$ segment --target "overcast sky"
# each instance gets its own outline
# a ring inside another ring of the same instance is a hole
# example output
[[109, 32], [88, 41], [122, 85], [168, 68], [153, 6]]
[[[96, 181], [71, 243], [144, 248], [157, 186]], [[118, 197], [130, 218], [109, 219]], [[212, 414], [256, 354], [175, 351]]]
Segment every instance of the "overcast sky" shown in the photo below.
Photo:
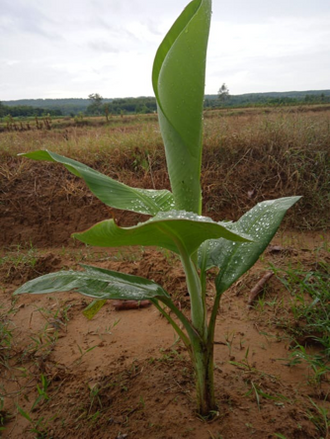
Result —
[[[87, 98], [89, 93], [98, 93], [107, 98], [135, 96], [152, 96], [151, 72], [154, 55], [163, 37], [173, 22], [187, 4], [189, 0], [0, 0], [0, 101], [28, 98], [63, 98], [78, 97]], [[210, 36], [205, 90], [207, 94], [216, 94], [222, 83], [226, 83], [232, 95], [253, 92], [330, 89], [330, 0], [233, 0], [229, 1], [213, 0], [213, 12]]]

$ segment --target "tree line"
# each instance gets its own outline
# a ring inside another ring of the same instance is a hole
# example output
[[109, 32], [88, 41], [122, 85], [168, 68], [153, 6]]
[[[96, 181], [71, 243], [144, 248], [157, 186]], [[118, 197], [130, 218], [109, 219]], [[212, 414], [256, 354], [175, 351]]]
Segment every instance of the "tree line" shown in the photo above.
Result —
[[[144, 114], [153, 113], [157, 111], [156, 101], [154, 97], [122, 98], [113, 99], [103, 98], [99, 93], [94, 93], [89, 95], [87, 99], [78, 98], [64, 99], [46, 99], [24, 100], [0, 102], [0, 119], [9, 115], [16, 118], [22, 117], [67, 116], [75, 117], [94, 116], [105, 116], [107, 120], [113, 115], [136, 114]], [[316, 104], [325, 104], [330, 103], [330, 90], [297, 92], [254, 93], [238, 95], [231, 95], [227, 86], [224, 83], [220, 88], [218, 94], [210, 95], [205, 95], [204, 108], [208, 109], [228, 107], [265, 106]]]
[[227, 85], [224, 82], [219, 89], [217, 95], [210, 95], [206, 96], [204, 104], [205, 108], [233, 107], [248, 106], [279, 106], [292, 105], [315, 104], [325, 104], [330, 103], [330, 90], [298, 92], [280, 92], [258, 93], [254, 93], [238, 95], [230, 95]]
[[53, 116], [51, 117], [58, 116], [62, 116], [62, 111], [59, 109], [48, 109], [30, 106], [25, 105], [21, 105], [11, 106], [5, 105], [0, 101], [0, 119], [7, 116], [18, 117], [38, 117]]
[[113, 99], [103, 98], [98, 92], [88, 95], [88, 99], [45, 99], [27, 100], [9, 101], [1, 103], [0, 112], [0, 118], [9, 114], [15, 117], [26, 116], [43, 116], [46, 114], [53, 116], [99, 116], [106, 116], [126, 114], [144, 114], [156, 112], [156, 101], [154, 97], [123, 98]]
[[145, 114], [152, 113], [156, 111], [156, 102], [155, 98], [151, 97], [128, 98], [114, 99], [110, 102], [106, 102], [102, 96], [98, 93], [94, 93], [89, 95], [89, 99], [90, 103], [86, 110], [86, 115], [100, 115], [105, 114], [107, 120], [111, 115], [130, 114]]

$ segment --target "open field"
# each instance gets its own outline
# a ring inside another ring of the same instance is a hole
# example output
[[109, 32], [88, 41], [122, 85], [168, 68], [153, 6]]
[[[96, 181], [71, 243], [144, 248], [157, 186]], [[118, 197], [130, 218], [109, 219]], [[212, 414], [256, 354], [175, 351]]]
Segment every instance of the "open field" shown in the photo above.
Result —
[[[330, 108], [319, 106], [315, 108], [222, 110], [206, 112], [202, 184], [203, 188], [203, 213], [215, 219], [236, 219], [260, 200], [303, 194], [303, 199], [289, 212], [278, 234], [254, 268], [224, 294], [217, 324], [215, 353], [216, 371], [216, 388], [219, 410], [212, 420], [200, 419], [195, 412], [195, 398], [191, 365], [183, 347], [176, 340], [172, 329], [153, 307], [117, 311], [109, 301], [91, 322], [81, 313], [90, 301], [75, 293], [46, 296], [22, 296], [13, 301], [12, 293], [22, 283], [39, 275], [65, 268], [75, 268], [84, 263], [148, 277], [165, 287], [183, 311], [189, 311], [183, 274], [178, 267], [176, 257], [161, 249], [139, 248], [104, 250], [85, 246], [70, 239], [71, 233], [85, 229], [100, 220], [114, 216], [120, 225], [134, 224], [146, 217], [120, 212], [104, 206], [90, 194], [82, 182], [57, 165], [37, 163], [17, 157], [17, 153], [40, 149], [48, 149], [81, 161], [131, 186], [160, 189], [169, 187], [164, 154], [156, 115], [112, 117], [107, 124], [104, 119], [53, 121], [51, 128], [5, 129], [0, 133], [0, 345], [0, 434], [5, 438], [193, 438], [203, 439], [256, 438], [317, 439], [330, 437], [330, 312], [329, 271]], [[274, 273], [249, 308], [249, 293], [266, 271]], [[214, 298], [211, 293], [208, 299], [210, 307]], [[211, 275], [209, 291], [213, 291]]]

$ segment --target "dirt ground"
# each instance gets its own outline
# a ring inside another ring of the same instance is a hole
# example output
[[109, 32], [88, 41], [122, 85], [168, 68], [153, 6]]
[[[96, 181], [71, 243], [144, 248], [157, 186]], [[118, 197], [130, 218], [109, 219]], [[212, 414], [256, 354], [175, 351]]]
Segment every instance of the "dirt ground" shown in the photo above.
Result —
[[[189, 305], [183, 274], [175, 257], [164, 251], [147, 248], [115, 249], [107, 253], [102, 249], [94, 249], [70, 242], [68, 235], [112, 214], [104, 207], [96, 210], [95, 200], [87, 197], [69, 196], [67, 192], [60, 203], [42, 202], [34, 203], [33, 193], [24, 206], [7, 201], [1, 220], [0, 315], [3, 331], [0, 355], [0, 419], [4, 427], [3, 438], [144, 438], [240, 439], [253, 438], [319, 439], [329, 437], [329, 432], [319, 429], [320, 413], [315, 406], [330, 410], [330, 389], [329, 376], [325, 375], [318, 382], [309, 363], [292, 361], [293, 336], [287, 327], [294, 324], [291, 304], [294, 299], [276, 275], [269, 280], [262, 294], [251, 307], [247, 307], [250, 291], [272, 263], [276, 268], [297, 267], [312, 270], [321, 262], [330, 263], [327, 244], [329, 236], [321, 232], [280, 231], [254, 268], [224, 294], [217, 323], [215, 342], [215, 378], [218, 409], [211, 419], [203, 419], [196, 414], [193, 371], [183, 346], [177, 341], [173, 330], [154, 307], [117, 311], [111, 302], [107, 303], [91, 321], [81, 313], [90, 301], [74, 292], [48, 296], [21, 296], [13, 302], [12, 293], [22, 283], [39, 275], [65, 268], [77, 268], [81, 262], [148, 277], [161, 284], [172, 296], [180, 308], [189, 314]], [[317, 354], [318, 346], [306, 344], [307, 352]], [[213, 287], [210, 275], [208, 300], [211, 307]], [[119, 220], [124, 224], [135, 219], [119, 215]]]

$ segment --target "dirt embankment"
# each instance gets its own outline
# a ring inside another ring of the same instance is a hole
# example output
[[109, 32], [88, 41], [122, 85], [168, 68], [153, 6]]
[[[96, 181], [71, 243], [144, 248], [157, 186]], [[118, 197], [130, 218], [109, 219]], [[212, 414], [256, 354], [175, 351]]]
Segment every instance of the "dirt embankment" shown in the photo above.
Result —
[[[117, 211], [104, 205], [96, 199], [83, 182], [59, 165], [31, 161], [7, 157], [2, 165], [2, 174], [0, 182], [0, 212], [1, 224], [0, 245], [4, 246], [30, 243], [31, 245], [41, 247], [69, 245], [71, 233], [84, 230], [99, 221], [114, 217], [120, 225], [127, 226], [146, 219], [143, 215]], [[319, 175], [316, 186], [314, 179], [315, 170], [307, 168], [298, 174], [296, 168], [299, 163], [288, 168], [274, 160], [272, 156], [263, 157], [256, 151], [248, 151], [240, 158], [227, 157], [222, 148], [215, 150], [205, 150], [202, 177], [203, 199], [203, 213], [217, 220], [236, 220], [244, 213], [258, 202], [268, 199], [301, 194], [303, 198], [287, 215], [285, 222], [286, 227], [301, 230], [326, 230], [329, 225], [327, 183], [325, 175]], [[144, 161], [144, 152], [136, 148], [134, 161], [125, 154], [112, 159], [112, 167], [108, 170], [103, 163], [92, 163], [91, 166], [118, 180], [134, 187], [169, 189], [169, 183], [165, 168], [165, 159], [161, 150], [155, 153], [152, 165], [147, 170], [135, 163]]]

